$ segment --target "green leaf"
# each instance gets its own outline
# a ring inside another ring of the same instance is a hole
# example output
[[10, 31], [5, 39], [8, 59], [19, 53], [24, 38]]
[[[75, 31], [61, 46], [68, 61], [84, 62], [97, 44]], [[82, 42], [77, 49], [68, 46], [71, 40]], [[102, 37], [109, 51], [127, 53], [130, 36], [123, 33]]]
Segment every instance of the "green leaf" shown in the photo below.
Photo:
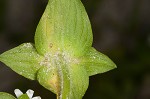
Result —
[[73, 56], [79, 56], [83, 55], [92, 44], [92, 32], [90, 22], [84, 7], [81, 2], [80, 0], [49, 0], [48, 4], [44, 13], [38, 25], [35, 35], [35, 45], [39, 53], [44, 55], [46, 52], [54, 53], [59, 50], [64, 51], [67, 53], [68, 53]]
[[21, 44], [21, 45], [8, 51], [7, 51], [0, 55], [0, 61], [2, 61], [4, 63], [13, 70], [19, 74], [25, 77], [33, 80], [36, 79], [36, 74], [39, 68], [41, 67], [40, 62], [43, 58], [43, 57], [39, 55], [33, 45], [34, 44], [26, 43], [25, 44]]
[[89, 83], [89, 77], [84, 67], [81, 65], [77, 63], [78, 64], [74, 64], [71, 66], [69, 66], [70, 70], [69, 68], [70, 72], [70, 77], [71, 91], [72, 89], [71, 96], [73, 96], [68, 99], [72, 99], [82, 99], [82, 98], [84, 95], [88, 87]]
[[17, 99], [15, 97], [10, 94], [4, 92], [0, 92], [0, 99]]
[[115, 64], [110, 58], [94, 49], [95, 48], [90, 48], [89, 52], [85, 54], [87, 55], [83, 56], [81, 60], [83, 61], [81, 62], [85, 67], [87, 71], [89, 76], [91, 76], [97, 74], [106, 72], [115, 68], [116, 68], [116, 65]]
[[45, 66], [43, 67], [38, 71], [37, 78], [38, 82], [47, 89], [51, 91], [56, 94], [58, 94], [60, 90], [60, 88], [59, 81], [60, 83], [58, 75], [56, 68], [50, 67], [52, 68]]

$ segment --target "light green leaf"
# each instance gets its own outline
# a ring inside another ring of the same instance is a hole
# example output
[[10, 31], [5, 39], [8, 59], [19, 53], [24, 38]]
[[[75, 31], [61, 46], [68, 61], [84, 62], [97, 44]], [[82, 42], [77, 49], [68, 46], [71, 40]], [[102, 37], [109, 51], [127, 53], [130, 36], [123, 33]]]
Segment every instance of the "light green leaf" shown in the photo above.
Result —
[[59, 81], [60, 83], [58, 73], [56, 68], [50, 67], [52, 68], [45, 66], [43, 67], [38, 71], [37, 78], [38, 82], [47, 89], [53, 92], [53, 93], [58, 94], [60, 90], [60, 88]]
[[29, 43], [24, 43], [26, 44], [21, 44], [21, 45], [8, 51], [7, 51], [0, 55], [0, 61], [4, 63], [13, 70], [19, 74], [25, 77], [33, 80], [36, 79], [36, 74], [39, 68], [41, 67], [40, 62], [43, 58], [43, 57], [39, 55], [34, 47], [34, 45]]
[[106, 72], [115, 68], [116, 68], [116, 66], [114, 62], [108, 57], [100, 52], [99, 52], [93, 48], [90, 48], [89, 52], [87, 53], [86, 54], [86, 55], [82, 57], [82, 62], [81, 62], [85, 67], [87, 71], [89, 76], [91, 76], [97, 74]]
[[73, 96], [68, 99], [82, 99], [82, 98], [84, 95], [88, 87], [89, 83], [89, 77], [84, 67], [81, 65], [77, 63], [78, 64], [74, 64], [69, 67], [70, 69], [70, 77], [71, 91], [72, 89], [71, 96]]
[[59, 50], [64, 51], [67, 53], [68, 53], [73, 56], [79, 56], [83, 55], [92, 44], [92, 32], [90, 22], [84, 7], [81, 2], [81, 0], [49, 0], [48, 4], [44, 13], [38, 25], [35, 35], [35, 46], [40, 54], [44, 54], [43, 55], [48, 52], [53, 53], [54, 53]]
[[10, 94], [4, 92], [0, 92], [0, 99], [17, 99], [15, 97]]

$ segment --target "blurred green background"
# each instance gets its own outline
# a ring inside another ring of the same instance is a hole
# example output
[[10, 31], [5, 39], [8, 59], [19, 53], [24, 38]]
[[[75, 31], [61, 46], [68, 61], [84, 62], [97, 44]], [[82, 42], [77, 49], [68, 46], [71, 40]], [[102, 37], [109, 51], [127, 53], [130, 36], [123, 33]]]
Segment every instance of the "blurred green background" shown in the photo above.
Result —
[[[109, 56], [116, 64], [118, 68], [109, 72], [90, 77], [90, 84], [88, 89], [83, 99], [150, 99], [150, 0], [82, 0], [88, 13], [92, 25], [94, 37], [93, 45], [96, 49]], [[36, 27], [41, 16], [44, 10], [48, 0], [0, 0], [0, 54], [5, 51], [18, 45], [24, 42], [34, 42], [34, 35]], [[8, 92], [13, 94], [13, 89], [17, 88], [21, 89], [24, 93], [28, 89], [32, 89], [35, 91], [35, 95], [40, 95], [44, 99], [56, 99], [54, 94], [45, 89], [39, 85], [37, 81], [31, 81], [17, 74], [7, 67], [4, 64], [0, 63], [0, 91]]]

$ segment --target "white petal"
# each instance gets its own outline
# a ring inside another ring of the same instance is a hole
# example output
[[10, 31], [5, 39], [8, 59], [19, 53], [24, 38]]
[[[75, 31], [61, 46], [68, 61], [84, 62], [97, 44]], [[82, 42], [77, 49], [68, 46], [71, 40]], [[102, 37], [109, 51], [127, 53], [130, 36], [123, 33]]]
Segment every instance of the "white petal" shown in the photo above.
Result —
[[33, 99], [41, 99], [41, 97], [39, 96], [35, 97], [31, 98]]
[[15, 89], [14, 92], [17, 97], [17, 98], [21, 96], [23, 94], [19, 89]]
[[28, 89], [26, 93], [30, 99], [32, 99], [32, 97], [34, 93], [34, 91], [30, 89], [29, 90]]

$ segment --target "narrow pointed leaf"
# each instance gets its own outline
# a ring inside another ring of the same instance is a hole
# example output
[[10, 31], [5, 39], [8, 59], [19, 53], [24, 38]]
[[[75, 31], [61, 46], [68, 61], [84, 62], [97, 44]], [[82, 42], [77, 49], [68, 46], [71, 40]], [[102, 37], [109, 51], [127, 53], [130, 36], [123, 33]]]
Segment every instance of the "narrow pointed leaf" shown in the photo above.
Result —
[[87, 54], [86, 54], [82, 60], [82, 63], [85, 67], [90, 77], [91, 76], [97, 74], [106, 72], [117, 67], [116, 66], [115, 64], [110, 58], [94, 49], [95, 48], [91, 48]]
[[17, 99], [15, 97], [10, 94], [4, 92], [0, 92], [0, 99]]
[[92, 32], [90, 22], [84, 7], [81, 2], [80, 0], [49, 0], [48, 4], [44, 13], [38, 25], [35, 36], [35, 45], [39, 53], [44, 55], [44, 54], [48, 52], [52, 52], [52, 53], [58, 50], [66, 51], [66, 52], [75, 56], [80, 56], [84, 54], [82, 53], [85, 53], [88, 47], [90, 47], [92, 44]]
[[7, 51], [0, 55], [0, 61], [7, 65], [9, 67], [16, 72], [21, 75], [25, 77], [33, 80], [36, 79], [36, 74], [38, 70], [41, 66], [39, 62], [44, 58], [38, 54], [33, 45], [29, 43], [24, 43], [26, 44], [21, 44], [21, 45], [8, 51]]

